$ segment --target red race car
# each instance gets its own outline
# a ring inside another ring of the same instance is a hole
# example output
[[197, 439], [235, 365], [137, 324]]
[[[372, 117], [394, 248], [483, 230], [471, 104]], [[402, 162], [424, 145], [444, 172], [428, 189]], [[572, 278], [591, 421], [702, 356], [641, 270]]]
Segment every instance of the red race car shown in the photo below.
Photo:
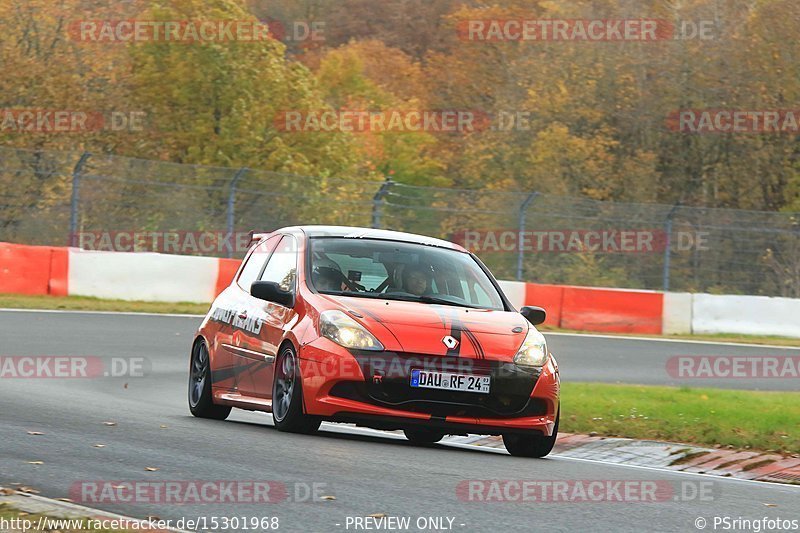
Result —
[[435, 443], [448, 434], [479, 434], [502, 435], [507, 451], [516, 456], [543, 457], [551, 451], [558, 431], [560, 382], [557, 364], [548, 350], [543, 335], [533, 326], [545, 320], [545, 310], [533, 306], [514, 309], [485, 265], [467, 250], [446, 241], [398, 232], [348, 227], [306, 226], [285, 228], [269, 234], [257, 234], [232, 283], [216, 298], [198, 331], [190, 354], [189, 410], [197, 417], [225, 419], [233, 407], [272, 413], [275, 426], [281, 431], [314, 432], [322, 421], [342, 422], [382, 429], [402, 429], [409, 440], [420, 443]]

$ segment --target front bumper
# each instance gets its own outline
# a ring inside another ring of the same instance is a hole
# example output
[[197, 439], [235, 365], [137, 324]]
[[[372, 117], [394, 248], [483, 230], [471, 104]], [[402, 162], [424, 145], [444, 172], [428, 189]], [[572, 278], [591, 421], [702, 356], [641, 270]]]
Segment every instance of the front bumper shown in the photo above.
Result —
[[[333, 421], [354, 423], [384, 429], [398, 429], [419, 425], [453, 434], [498, 434], [510, 432], [537, 432], [548, 436], [552, 434], [559, 402], [559, 380], [556, 368], [551, 359], [542, 369], [526, 370], [510, 362], [394, 352], [351, 352], [321, 337], [300, 350], [300, 364], [306, 412]], [[416, 368], [479, 375], [491, 375], [492, 381], [490, 394], [415, 388], [410, 387], [410, 372]]]

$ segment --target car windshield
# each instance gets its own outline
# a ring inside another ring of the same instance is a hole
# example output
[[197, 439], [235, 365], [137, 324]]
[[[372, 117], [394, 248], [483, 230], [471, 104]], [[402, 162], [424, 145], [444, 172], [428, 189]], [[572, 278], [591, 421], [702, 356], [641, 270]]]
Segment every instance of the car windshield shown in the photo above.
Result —
[[367, 297], [500, 310], [504, 310], [503, 300], [491, 280], [471, 255], [459, 251], [412, 243], [381, 240], [325, 237], [311, 239], [310, 282], [316, 291], [327, 294]]

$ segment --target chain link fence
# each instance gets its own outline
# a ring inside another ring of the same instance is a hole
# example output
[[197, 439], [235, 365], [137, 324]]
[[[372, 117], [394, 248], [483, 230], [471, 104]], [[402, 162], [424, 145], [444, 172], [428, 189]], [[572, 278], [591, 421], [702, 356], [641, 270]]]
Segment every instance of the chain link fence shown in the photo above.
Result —
[[[296, 224], [328, 224], [377, 227], [417, 233], [456, 241], [475, 251], [500, 279], [516, 279], [536, 282], [681, 291], [800, 297], [800, 214], [600, 201], [528, 192], [422, 187], [393, 182], [343, 177], [303, 176], [258, 170], [188, 165], [96, 154], [0, 148], [0, 241], [50, 245], [84, 245], [80, 235], [131, 233], [234, 234], [254, 230], [265, 231]], [[240, 257], [243, 251], [233, 245], [208, 252], [184, 247], [176, 252]]]

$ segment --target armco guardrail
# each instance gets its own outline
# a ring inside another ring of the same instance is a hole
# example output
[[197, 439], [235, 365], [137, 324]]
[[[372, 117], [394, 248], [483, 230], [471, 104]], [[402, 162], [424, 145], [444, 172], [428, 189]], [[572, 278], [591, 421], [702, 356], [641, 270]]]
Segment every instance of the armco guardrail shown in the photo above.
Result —
[[[501, 286], [515, 307], [538, 304], [549, 312], [545, 325], [585, 331], [657, 334], [698, 333], [736, 333], [800, 337], [800, 299], [770, 297], [697, 294], [553, 285], [501, 280]], [[0, 293], [66, 295], [72, 295], [129, 300], [209, 302], [230, 283], [238, 268], [239, 260], [206, 257], [148, 253], [103, 252], [66, 248], [0, 243]]]

